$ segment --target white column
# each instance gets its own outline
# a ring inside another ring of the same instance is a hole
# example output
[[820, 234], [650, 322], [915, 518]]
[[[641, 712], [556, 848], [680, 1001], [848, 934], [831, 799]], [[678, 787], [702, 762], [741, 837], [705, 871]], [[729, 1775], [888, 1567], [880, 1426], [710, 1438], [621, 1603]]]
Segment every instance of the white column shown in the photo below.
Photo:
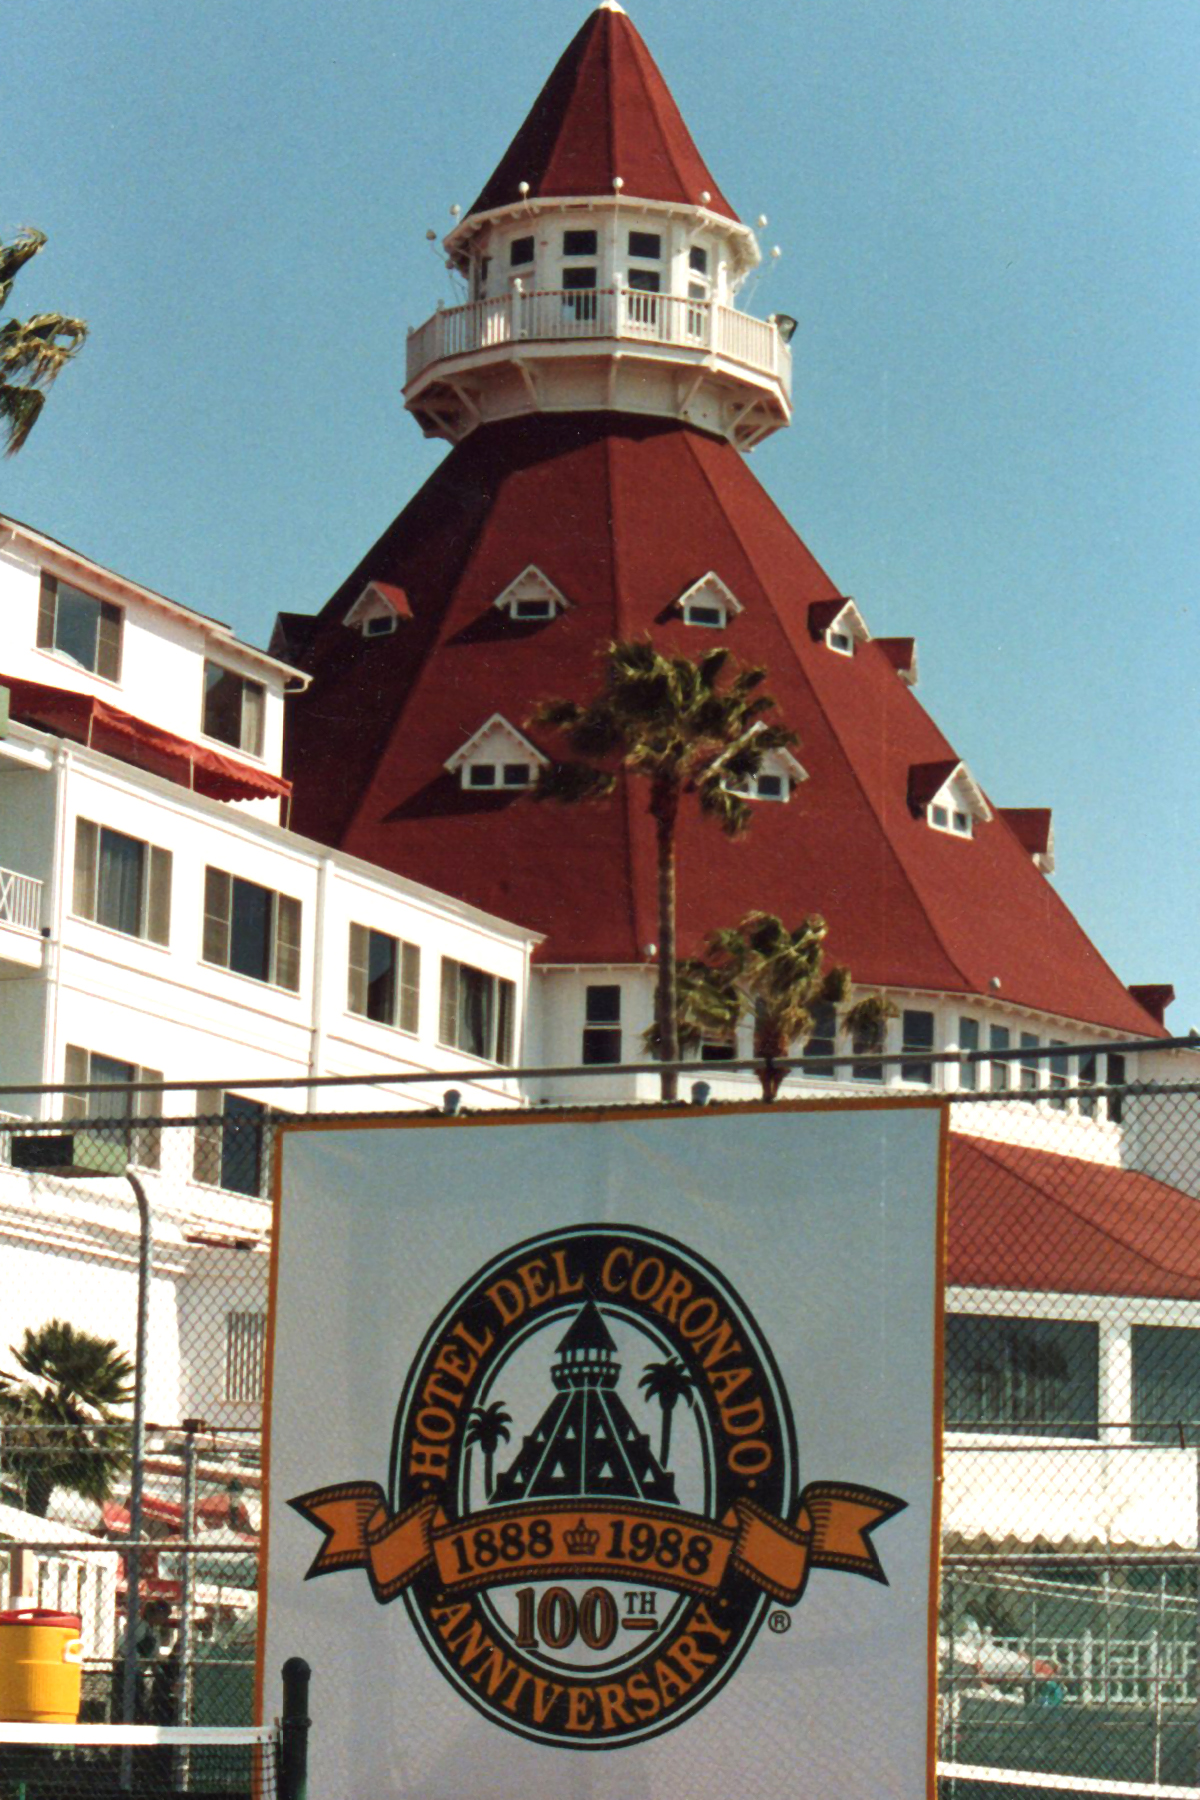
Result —
[[1128, 1323], [1101, 1324], [1099, 1332], [1099, 1383], [1098, 1404], [1102, 1442], [1125, 1443], [1131, 1441], [1132, 1395], [1132, 1346], [1131, 1329]]

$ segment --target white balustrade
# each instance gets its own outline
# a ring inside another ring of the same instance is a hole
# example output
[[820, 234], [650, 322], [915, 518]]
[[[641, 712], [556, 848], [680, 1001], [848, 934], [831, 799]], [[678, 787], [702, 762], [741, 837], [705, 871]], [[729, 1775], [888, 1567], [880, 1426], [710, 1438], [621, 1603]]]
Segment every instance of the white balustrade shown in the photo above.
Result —
[[482, 352], [496, 345], [526, 341], [550, 342], [586, 339], [635, 340], [711, 354], [778, 379], [789, 396], [791, 387], [791, 351], [774, 325], [715, 302], [626, 288], [514, 291], [498, 298], [440, 310], [408, 335], [407, 380], [410, 384], [436, 362]]
[[43, 883], [35, 878], [0, 868], [0, 925], [6, 924], [34, 933], [39, 932]]

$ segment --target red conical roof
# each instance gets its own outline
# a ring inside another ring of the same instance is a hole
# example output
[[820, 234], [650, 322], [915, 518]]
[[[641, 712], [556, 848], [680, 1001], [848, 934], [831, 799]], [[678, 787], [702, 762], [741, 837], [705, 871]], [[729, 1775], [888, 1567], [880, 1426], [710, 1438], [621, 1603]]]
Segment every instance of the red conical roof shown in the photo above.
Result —
[[737, 222], [737, 217], [701, 158], [666, 83], [633, 24], [622, 11], [603, 6], [590, 15], [563, 54], [500, 163], [466, 216], [516, 204], [522, 198], [518, 184], [527, 181], [532, 198], [569, 198], [612, 194], [614, 178], [621, 177], [625, 197], [704, 206]]
[[[665, 420], [584, 414], [539, 415], [481, 428], [451, 453], [323, 612], [305, 660], [314, 685], [289, 703], [288, 769], [296, 785], [292, 821], [296, 829], [545, 933], [544, 962], [638, 964], [657, 935], [655, 841], [643, 783], [630, 779], [606, 802], [566, 809], [509, 793], [466, 791], [444, 763], [497, 712], [521, 731], [540, 700], [591, 695], [601, 674], [597, 655], [610, 640], [650, 634], [661, 648], [697, 657], [714, 637], [681, 621], [674, 603], [711, 570], [741, 603], [721, 638], [743, 662], [764, 664], [784, 721], [800, 734], [797, 755], [809, 775], [787, 804], [756, 804], [750, 832], [733, 842], [685, 807], [679, 831], [679, 952], [694, 953], [708, 933], [760, 907], [793, 923], [815, 910], [830, 922], [829, 949], [860, 984], [979, 995], [1131, 1034], [1163, 1032], [1104, 963], [1003, 816], [978, 822], [970, 839], [935, 830], [911, 806], [912, 771], [959, 761], [878, 643], [859, 643], [852, 658], [834, 653], [812, 629], [810, 608], [839, 594], [729, 443]], [[365, 638], [340, 623], [368, 580], [396, 584], [407, 594], [413, 616], [389, 636]], [[523, 623], [496, 609], [497, 596], [532, 563], [569, 603], [551, 622]], [[551, 738], [527, 732], [551, 756], [560, 748]]]

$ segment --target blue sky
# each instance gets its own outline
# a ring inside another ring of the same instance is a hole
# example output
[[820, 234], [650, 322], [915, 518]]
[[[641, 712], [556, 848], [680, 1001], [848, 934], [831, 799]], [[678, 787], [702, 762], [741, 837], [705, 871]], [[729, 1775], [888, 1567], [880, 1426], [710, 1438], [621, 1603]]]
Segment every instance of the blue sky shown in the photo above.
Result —
[[[1175, 1029], [1200, 1023], [1198, 695], [1200, 17], [1192, 0], [765, 0], [755, 8], [640, 0], [630, 8], [725, 193], [783, 254], [748, 304], [797, 315], [795, 424], [754, 453], [752, 467], [876, 634], [917, 635], [923, 700], [996, 804], [1054, 806], [1060, 891], [1123, 979], [1176, 983]], [[63, 309], [88, 318], [93, 335], [21, 456], [0, 465], [0, 508], [265, 643], [276, 611], [316, 609], [445, 453], [421, 438], [399, 401], [405, 332], [453, 290], [424, 233], [474, 197], [586, 9], [545, 0], [510, 8], [431, 0], [241, 0], [96, 0], [47, 16], [32, 0], [7, 0], [3, 237], [32, 222], [52, 239], [15, 288], [17, 310]]]

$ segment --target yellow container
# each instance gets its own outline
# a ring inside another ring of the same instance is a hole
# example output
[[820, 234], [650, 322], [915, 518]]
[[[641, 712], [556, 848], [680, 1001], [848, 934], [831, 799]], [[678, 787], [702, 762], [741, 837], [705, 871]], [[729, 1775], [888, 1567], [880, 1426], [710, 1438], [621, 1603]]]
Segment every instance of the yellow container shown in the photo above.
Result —
[[83, 1647], [80, 1616], [32, 1608], [0, 1612], [0, 1720], [21, 1723], [59, 1724], [76, 1722], [80, 1709]]

